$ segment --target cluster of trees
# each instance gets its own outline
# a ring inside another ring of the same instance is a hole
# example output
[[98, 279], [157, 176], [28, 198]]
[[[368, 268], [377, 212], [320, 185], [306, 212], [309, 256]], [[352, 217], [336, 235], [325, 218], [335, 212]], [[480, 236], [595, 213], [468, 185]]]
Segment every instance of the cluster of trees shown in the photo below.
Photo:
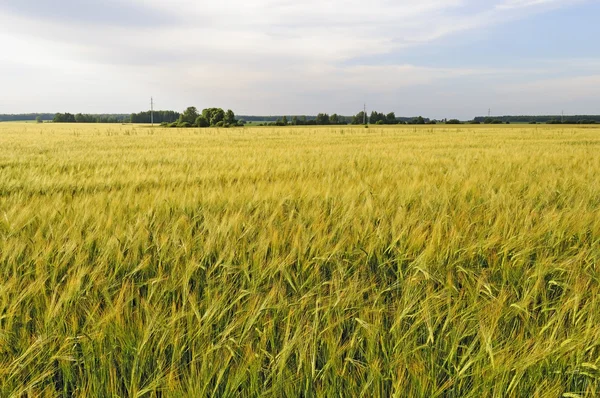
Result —
[[271, 126], [284, 126], [288, 125], [301, 126], [305, 125], [309, 126], [314, 125], [343, 125], [349, 123], [349, 118], [341, 115], [335, 114], [330, 115], [326, 113], [320, 113], [316, 116], [312, 116], [300, 115], [275, 117], [271, 116], [267, 117], [253, 116], [248, 117], [244, 116], [244, 120], [251, 121], [264, 121], [262, 125]]
[[385, 124], [398, 124], [398, 121], [396, 117], [394, 112], [389, 113], [386, 115], [382, 113], [379, 113], [375, 111], [372, 111], [368, 121], [372, 124], [380, 124], [378, 125]]
[[[504, 122], [503, 120], [495, 118], [486, 117], [483, 122], [485, 124], [503, 124]], [[506, 123], [510, 124], [510, 121], [506, 121]]]
[[[421, 116], [409, 118], [403, 117], [396, 117], [394, 111], [386, 115], [376, 112], [372, 112], [370, 117], [368, 119], [370, 124], [376, 124], [380, 125], [385, 124], [391, 125], [398, 124], [413, 125], [436, 124], [438, 121], [427, 118]], [[362, 112], [357, 115], [358, 117], [362, 116]]]
[[197, 108], [192, 106], [187, 108], [184, 112], [179, 115], [177, 121], [171, 123], [163, 122], [160, 125], [167, 127], [178, 127], [182, 128], [191, 127], [199, 127], [203, 128], [208, 127], [227, 127], [242, 126], [245, 122], [241, 120], [237, 120], [233, 111], [229, 110], [225, 111], [220, 108], [211, 108], [203, 109], [201, 113], [198, 112]]
[[[165, 110], [153, 111], [153, 121], [158, 124], [165, 123], [172, 123], [178, 121], [181, 113], [173, 111]], [[146, 111], [144, 112], [134, 113], [130, 115], [130, 123], [146, 123], [148, 124], [152, 122], [152, 115], [151, 111]]]
[[399, 121], [399, 124], [422, 125], [425, 124], [435, 124], [438, 122], [429, 119], [427, 118], [423, 118], [422, 116], [418, 116], [409, 120], [403, 121]]
[[411, 124], [412, 125], [433, 124], [437, 123], [435, 121], [421, 116], [409, 118], [403, 117], [396, 117], [395, 113], [391, 112], [387, 114], [376, 112], [378, 111], [372, 111], [370, 116], [366, 118], [364, 112], [362, 111], [352, 117], [352, 124], [363, 124], [366, 119], [367, 123], [379, 125]]
[[269, 123], [266, 125], [272, 125], [283, 126], [291, 124], [296, 126], [309, 125], [341, 125], [348, 124], [348, 118], [334, 113], [335, 114], [330, 115], [326, 113], [319, 113], [316, 117], [300, 116], [292, 116], [289, 122], [288, 117], [284, 116], [276, 120], [275, 123]]
[[115, 115], [107, 114], [102, 114], [98, 115], [94, 114], [83, 114], [79, 113], [75, 115], [75, 121], [78, 123], [128, 123], [130, 119], [129, 115], [123, 114], [113, 114]]
[[126, 123], [130, 121], [130, 116], [125, 114], [83, 114], [79, 113], [74, 115], [70, 113], [56, 113], [53, 118], [52, 121], [56, 123]]
[[52, 121], [55, 123], [76, 123], [75, 116], [75, 115], [68, 113], [56, 113]]

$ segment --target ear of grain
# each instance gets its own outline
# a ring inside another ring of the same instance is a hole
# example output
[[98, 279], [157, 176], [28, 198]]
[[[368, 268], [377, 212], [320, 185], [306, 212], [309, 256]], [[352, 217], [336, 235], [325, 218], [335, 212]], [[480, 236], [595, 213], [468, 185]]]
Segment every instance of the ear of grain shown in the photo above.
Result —
[[141, 126], [33, 125], [1, 123], [0, 128], [0, 396], [386, 396], [469, 397], [494, 396], [595, 396], [599, 390], [600, 292], [597, 266], [600, 255], [599, 129], [578, 127], [468, 126], [337, 128], [151, 129]]

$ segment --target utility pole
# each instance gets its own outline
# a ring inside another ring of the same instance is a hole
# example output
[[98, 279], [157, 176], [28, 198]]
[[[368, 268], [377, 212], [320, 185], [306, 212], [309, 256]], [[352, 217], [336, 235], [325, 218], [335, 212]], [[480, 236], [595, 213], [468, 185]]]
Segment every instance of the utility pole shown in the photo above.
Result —
[[153, 97], [151, 97], [151, 124], [153, 128], [154, 119], [153, 116], [153, 107], [154, 109]]
[[366, 117], [366, 104], [364, 104], [363, 115], [363, 124], [365, 125], [367, 124]]

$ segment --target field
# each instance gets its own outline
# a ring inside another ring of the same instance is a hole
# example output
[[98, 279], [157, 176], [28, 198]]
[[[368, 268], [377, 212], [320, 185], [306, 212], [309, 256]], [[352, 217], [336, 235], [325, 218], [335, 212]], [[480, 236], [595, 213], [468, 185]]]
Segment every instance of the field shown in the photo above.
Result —
[[0, 129], [0, 396], [255, 397], [592, 397], [600, 392], [600, 128], [568, 126], [444, 126], [193, 129], [184, 130], [115, 125], [1, 124]]

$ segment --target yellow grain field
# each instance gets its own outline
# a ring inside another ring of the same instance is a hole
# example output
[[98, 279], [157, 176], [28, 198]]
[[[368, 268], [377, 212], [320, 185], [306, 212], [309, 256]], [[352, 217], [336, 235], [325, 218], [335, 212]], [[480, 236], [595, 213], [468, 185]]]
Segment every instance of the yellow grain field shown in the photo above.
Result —
[[258, 397], [588, 397], [600, 395], [600, 128], [569, 126], [429, 126], [298, 128], [164, 129], [139, 126], [30, 124], [0, 123], [0, 396]]

